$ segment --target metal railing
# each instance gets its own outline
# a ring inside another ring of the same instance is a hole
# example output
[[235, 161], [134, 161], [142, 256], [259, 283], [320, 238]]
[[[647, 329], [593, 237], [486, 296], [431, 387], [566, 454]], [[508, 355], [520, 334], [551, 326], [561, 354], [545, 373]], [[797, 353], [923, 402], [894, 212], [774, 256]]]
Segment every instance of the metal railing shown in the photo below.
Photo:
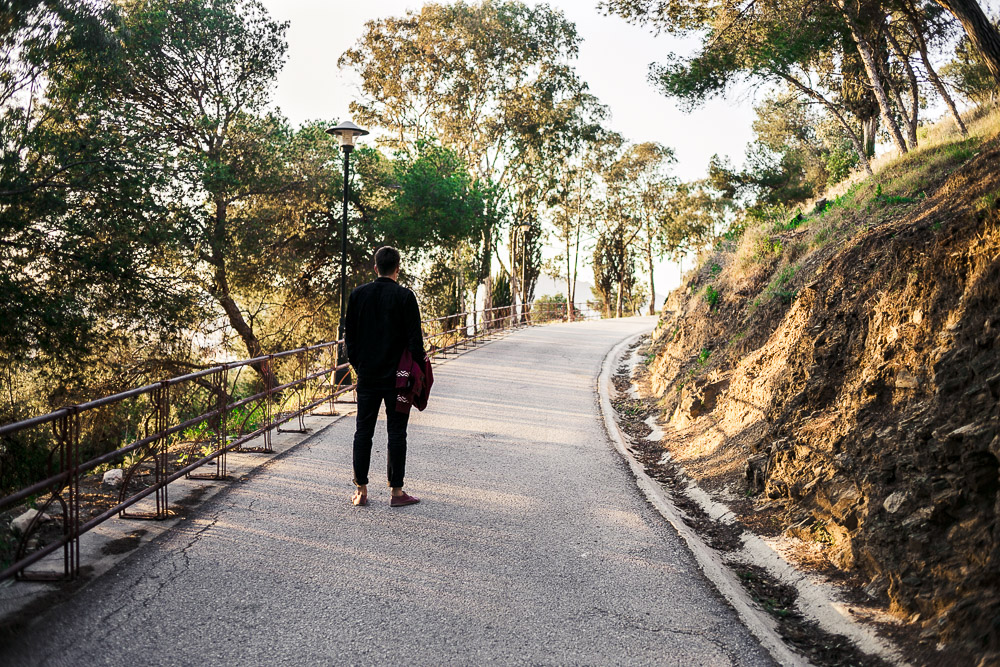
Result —
[[[0, 565], [0, 581], [12, 577], [35, 580], [73, 579], [80, 571], [80, 536], [116, 515], [123, 518], [161, 520], [170, 516], [168, 485], [180, 478], [226, 480], [228, 452], [272, 452], [272, 432], [305, 432], [304, 416], [327, 402], [335, 415], [334, 401], [357, 387], [341, 379], [349, 370], [348, 364], [337, 365], [339, 340], [215, 366], [0, 427], [0, 445], [45, 452], [46, 477], [0, 499], [0, 513], [27, 504], [37, 511], [20, 531], [13, 555]], [[422, 321], [429, 355], [434, 358], [471, 349], [490, 337], [516, 328], [556, 321], [593, 319], [600, 315], [581, 305], [568, 309], [565, 303], [536, 303], [526, 308], [512, 306], [467, 312]], [[62, 548], [62, 571], [31, 572], [29, 568]], [[104, 484], [99, 474], [110, 467], [123, 470], [117, 489]], [[280, 428], [295, 420], [295, 429]], [[262, 445], [246, 446], [259, 437]]]

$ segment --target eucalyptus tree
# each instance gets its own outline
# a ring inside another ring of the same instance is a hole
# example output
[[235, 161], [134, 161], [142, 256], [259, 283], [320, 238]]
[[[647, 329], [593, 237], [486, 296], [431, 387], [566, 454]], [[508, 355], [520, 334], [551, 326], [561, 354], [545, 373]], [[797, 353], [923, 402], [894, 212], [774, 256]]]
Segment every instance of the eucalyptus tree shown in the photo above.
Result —
[[677, 162], [672, 149], [655, 142], [645, 142], [629, 147], [627, 152], [628, 168], [635, 193], [635, 202], [640, 221], [637, 239], [645, 256], [650, 293], [649, 315], [655, 314], [656, 296], [654, 278], [654, 261], [661, 258], [666, 250], [665, 235], [668, 219], [665, 205], [676, 184], [676, 179], [668, 173], [669, 167]]
[[943, 10], [937, 5], [929, 2], [922, 4], [914, 0], [899, 0], [897, 7], [897, 19], [893, 23], [894, 27], [903, 30], [912, 41], [913, 46], [919, 55], [928, 79], [947, 106], [952, 117], [963, 136], [967, 135], [968, 131], [951, 95], [932, 63], [930, 55], [931, 46], [947, 42], [951, 36], [950, 22], [945, 19]]
[[786, 83], [822, 105], [842, 124], [854, 147], [864, 168], [872, 173], [864, 143], [851, 120], [849, 108], [823, 89], [815, 74], [823, 62], [830, 60], [829, 54], [841, 48], [846, 28], [840, 11], [825, 2], [809, 4], [806, 11], [782, 2], [754, 3], [747, 7], [696, 0], [673, 2], [652, 2], [648, 0], [604, 0], [602, 7], [629, 20], [681, 35], [697, 32], [701, 37], [701, 49], [695, 56], [685, 59], [672, 54], [665, 63], [651, 65], [649, 79], [665, 93], [677, 98], [691, 108], [712, 96], [725, 92], [731, 84], [742, 79]]
[[340, 67], [355, 71], [361, 79], [362, 100], [352, 102], [352, 111], [361, 122], [387, 129], [387, 142], [396, 148], [432, 136], [457, 152], [488, 197], [480, 248], [481, 267], [477, 279], [487, 282], [487, 300], [491, 293], [491, 259], [502, 212], [514, 206], [534, 205], [516, 197], [518, 188], [533, 182], [524, 176], [543, 153], [537, 145], [558, 134], [559, 106], [579, 94], [582, 85], [569, 63], [576, 57], [579, 41], [575, 26], [560, 12], [545, 5], [530, 8], [521, 2], [486, 0], [478, 3], [428, 4], [401, 17], [386, 18], [368, 22], [363, 37], [339, 59]]
[[710, 178], [695, 181], [678, 183], [673, 189], [664, 206], [666, 219], [663, 228], [663, 242], [666, 255], [678, 263], [683, 271], [683, 258], [691, 252], [696, 252], [712, 239], [725, 226], [727, 213], [732, 207], [732, 199], [719, 191]]
[[671, 182], [663, 171], [673, 160], [672, 150], [651, 142], [637, 145], [628, 144], [618, 135], [607, 142], [618, 147], [611, 159], [607, 160], [600, 172], [603, 188], [600, 215], [597, 222], [597, 241], [594, 257], [595, 278], [598, 271], [606, 275], [597, 281], [603, 285], [610, 275], [613, 279], [616, 317], [622, 316], [624, 302], [628, 299], [635, 285], [635, 268], [640, 257], [659, 242], [661, 221], [661, 200]]
[[974, 0], [934, 0], [938, 4], [952, 13], [962, 26], [975, 51], [979, 56], [993, 78], [994, 87], [1000, 87], [1000, 29], [989, 20], [979, 3]]

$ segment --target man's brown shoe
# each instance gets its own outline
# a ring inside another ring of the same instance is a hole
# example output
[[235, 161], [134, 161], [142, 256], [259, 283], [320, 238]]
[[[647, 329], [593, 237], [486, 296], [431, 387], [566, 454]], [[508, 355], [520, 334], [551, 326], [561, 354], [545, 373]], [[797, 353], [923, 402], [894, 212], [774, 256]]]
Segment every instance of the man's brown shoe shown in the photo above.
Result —
[[390, 507], [398, 507], [420, 503], [419, 499], [404, 492], [398, 496], [392, 496], [390, 502]]

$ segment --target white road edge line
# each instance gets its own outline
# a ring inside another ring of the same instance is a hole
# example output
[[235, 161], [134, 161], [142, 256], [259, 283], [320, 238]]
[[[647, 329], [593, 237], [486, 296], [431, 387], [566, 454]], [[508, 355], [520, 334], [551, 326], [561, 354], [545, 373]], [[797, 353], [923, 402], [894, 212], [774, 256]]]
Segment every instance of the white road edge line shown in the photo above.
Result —
[[733, 608], [741, 620], [762, 645], [779, 664], [798, 667], [808, 667], [811, 663], [788, 647], [778, 634], [775, 622], [756, 607], [733, 573], [721, 560], [717, 553], [706, 545], [682, 519], [661, 486], [647, 475], [644, 469], [631, 455], [615, 419], [609, 391], [615, 361], [627, 347], [649, 332], [645, 332], [625, 338], [609, 352], [603, 361], [598, 383], [599, 402], [607, 433], [621, 456], [628, 462], [639, 488], [650, 502], [676, 530], [691, 551], [704, 574]]

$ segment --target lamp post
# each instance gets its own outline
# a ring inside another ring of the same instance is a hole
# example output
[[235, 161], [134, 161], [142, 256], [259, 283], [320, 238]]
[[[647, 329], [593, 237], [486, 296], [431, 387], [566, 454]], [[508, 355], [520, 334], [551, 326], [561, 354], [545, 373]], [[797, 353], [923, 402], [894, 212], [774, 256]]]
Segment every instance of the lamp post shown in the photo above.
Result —
[[[326, 133], [337, 137], [343, 153], [343, 169], [344, 173], [343, 188], [343, 207], [341, 237], [340, 298], [340, 304], [338, 334], [338, 340], [343, 340], [345, 334], [346, 292], [346, 276], [349, 186], [349, 170], [350, 154], [354, 147], [356, 138], [370, 133], [349, 121], [343, 121], [335, 127], [327, 129]], [[334, 382], [335, 386], [341, 386], [349, 384], [349, 370], [345, 369], [335, 375]], [[338, 350], [337, 366], [341, 365], [347, 362], [344, 346], [339, 343]]]
[[526, 235], [531, 228], [530, 224], [522, 223], [518, 227], [521, 232], [522, 265], [521, 278], [521, 310], [522, 308], [521, 319], [522, 323], [526, 321], [526, 303], [527, 291], [525, 279], [526, 271]]

